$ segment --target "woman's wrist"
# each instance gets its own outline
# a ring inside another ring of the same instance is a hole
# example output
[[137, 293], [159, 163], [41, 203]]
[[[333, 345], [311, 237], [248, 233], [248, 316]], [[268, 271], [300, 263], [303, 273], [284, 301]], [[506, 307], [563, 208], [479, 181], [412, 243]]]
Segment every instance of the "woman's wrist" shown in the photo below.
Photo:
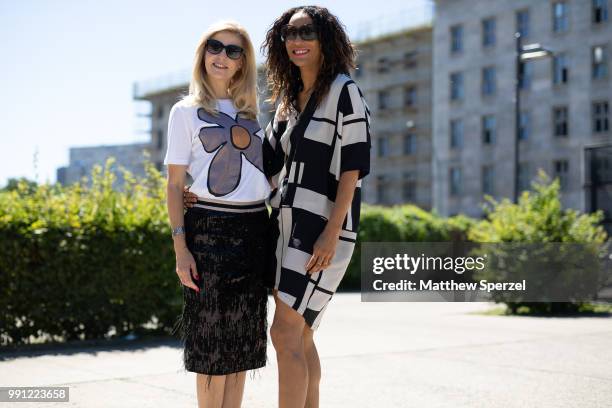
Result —
[[338, 234], [339, 234], [342, 226], [342, 223], [335, 222], [331, 220], [330, 219], [327, 223], [325, 228], [330, 232], [332, 232]]
[[184, 240], [184, 235], [180, 235], [182, 236], [177, 236], [173, 237], [174, 244], [174, 248], [175, 252], [177, 255], [187, 250], [188, 250], [185, 239]]

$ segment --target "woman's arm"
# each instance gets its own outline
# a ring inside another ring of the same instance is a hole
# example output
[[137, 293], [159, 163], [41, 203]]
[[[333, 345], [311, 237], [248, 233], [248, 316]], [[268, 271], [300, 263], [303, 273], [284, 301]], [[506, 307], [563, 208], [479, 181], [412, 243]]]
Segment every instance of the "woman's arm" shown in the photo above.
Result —
[[[336, 247], [344, 220], [352, 203], [354, 193], [358, 180], [359, 170], [349, 170], [341, 173], [335, 202], [325, 228], [315, 243], [313, 249], [313, 253], [306, 266], [307, 273], [315, 273], [325, 268], [334, 256]], [[317, 262], [321, 262], [321, 266], [317, 266]]]
[[[338, 109], [342, 115], [343, 119], [339, 127], [338, 133], [342, 135], [340, 154], [340, 173], [335, 202], [326, 226], [314, 245], [313, 254], [306, 265], [306, 272], [313, 273], [325, 269], [333, 257], [343, 223], [353, 199], [357, 182], [369, 173], [370, 165], [370, 152], [371, 144], [369, 120], [369, 111], [362, 94], [356, 84], [351, 83], [344, 86], [339, 96]], [[317, 266], [318, 262], [322, 266]]]
[[[183, 201], [183, 191], [187, 166], [168, 164], [168, 171], [167, 196], [167, 205], [171, 228], [173, 229], [180, 226], [184, 226]], [[198, 279], [195, 261], [186, 244], [185, 233], [173, 236], [176, 259], [176, 272], [182, 284], [199, 292], [199, 288], [194, 283], [191, 278]]]

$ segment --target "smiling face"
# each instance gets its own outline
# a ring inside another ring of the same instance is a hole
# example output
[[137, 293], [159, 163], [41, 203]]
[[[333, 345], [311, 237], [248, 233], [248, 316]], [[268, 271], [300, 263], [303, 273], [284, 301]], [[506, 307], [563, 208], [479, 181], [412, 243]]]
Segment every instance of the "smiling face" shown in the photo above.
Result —
[[[319, 67], [321, 62], [321, 48], [319, 39], [305, 41], [299, 35], [295, 40], [287, 39], [285, 43], [286, 50], [292, 63], [301, 68]], [[290, 18], [288, 25], [298, 28], [307, 24], [313, 24], [313, 20], [308, 14], [303, 11], [299, 11]]]
[[[237, 60], [231, 59], [227, 56], [225, 48], [218, 54], [213, 54], [207, 50], [205, 53], [205, 63], [206, 73], [213, 79], [224, 81], [229, 81], [239, 70], [242, 67], [244, 55]], [[211, 39], [219, 41], [225, 45], [236, 45], [244, 48], [244, 47], [241, 37], [237, 34], [227, 31], [222, 31], [213, 35]]]

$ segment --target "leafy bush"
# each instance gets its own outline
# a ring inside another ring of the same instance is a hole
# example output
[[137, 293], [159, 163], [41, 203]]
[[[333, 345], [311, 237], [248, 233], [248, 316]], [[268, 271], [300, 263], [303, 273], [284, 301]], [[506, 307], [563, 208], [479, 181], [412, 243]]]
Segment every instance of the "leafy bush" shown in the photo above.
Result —
[[33, 189], [25, 182], [19, 182], [16, 187], [0, 192], [0, 307], [3, 311], [0, 322], [2, 345], [25, 343], [42, 338], [59, 341], [107, 337], [109, 329], [119, 335], [139, 330], [155, 316], [160, 331], [169, 331], [181, 307], [180, 283], [174, 272], [174, 257], [165, 204], [165, 180], [150, 162], [146, 166], [146, 177], [137, 179], [123, 169], [124, 191], [112, 190], [115, 176], [111, 170], [114, 161], [111, 157], [103, 168], [96, 166], [92, 173], [90, 186], [83, 182], [64, 187], [60, 185], [41, 185]]
[[[544, 171], [540, 170], [537, 177], [531, 184], [533, 191], [523, 191], [519, 198], [518, 204], [513, 203], [505, 197], [500, 203], [487, 195], [484, 207], [487, 217], [468, 230], [468, 240], [476, 242], [495, 243], [499, 242], [542, 243], [556, 242], [567, 243], [582, 243], [603, 244], [607, 239], [607, 235], [600, 223], [603, 218], [603, 214], [601, 210], [591, 214], [581, 214], [573, 209], [563, 209], [559, 195], [559, 179], [550, 180]], [[527, 306], [533, 313], [547, 313], [577, 311], [584, 306], [584, 302], [504, 302], [513, 314], [522, 306]]]

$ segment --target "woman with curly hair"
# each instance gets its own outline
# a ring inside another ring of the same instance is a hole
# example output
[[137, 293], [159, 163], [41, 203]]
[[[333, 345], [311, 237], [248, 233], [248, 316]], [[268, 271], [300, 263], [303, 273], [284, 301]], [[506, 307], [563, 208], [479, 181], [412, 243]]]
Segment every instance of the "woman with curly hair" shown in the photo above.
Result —
[[[313, 336], [330, 301], [345, 273], [353, 252], [359, 225], [362, 180], [370, 171], [370, 113], [361, 91], [349, 75], [349, 70], [354, 67], [355, 51], [338, 19], [325, 8], [314, 6], [290, 8], [276, 20], [268, 31], [262, 48], [267, 56], [267, 76], [272, 93], [271, 100], [277, 107], [274, 117], [266, 129], [266, 138], [263, 143], [264, 169], [272, 188], [269, 200], [271, 207], [271, 259], [266, 280], [273, 291], [276, 309], [270, 333], [276, 351], [279, 371], [279, 407], [318, 407], [321, 367]], [[188, 207], [193, 200], [193, 195], [185, 191], [184, 203]]]
[[267, 128], [264, 144], [264, 166], [273, 188], [270, 196], [271, 218], [276, 239], [272, 269], [276, 309], [270, 333], [276, 351], [279, 370], [279, 407], [319, 407], [320, 363], [313, 336], [331, 299], [346, 271], [355, 245], [359, 223], [362, 178], [369, 173], [370, 157], [369, 112], [361, 91], [349, 75], [349, 69], [354, 67], [355, 51], [338, 19], [325, 8], [313, 6], [291, 8], [280, 16], [268, 31], [262, 48], [266, 51], [268, 80], [272, 93], [271, 100], [277, 104], [275, 116]]
[[[266, 265], [262, 253], [266, 252], [266, 244], [262, 237], [268, 232], [269, 217], [265, 201], [270, 193], [270, 186], [263, 170], [263, 142], [265, 136], [257, 121], [256, 70], [254, 51], [249, 36], [243, 27], [234, 22], [221, 22], [209, 27], [197, 45], [188, 96], [173, 105], [169, 116], [167, 153], [164, 162], [168, 167], [167, 203], [176, 256], [176, 272], [182, 284], [184, 304], [182, 314], [177, 322], [184, 345], [183, 363], [186, 370], [196, 373], [198, 402], [201, 407], [240, 407], [247, 371], [263, 367], [266, 363], [267, 331], [267, 293], [263, 280]], [[187, 172], [194, 179], [190, 189], [197, 201], [183, 214], [183, 189]]]

